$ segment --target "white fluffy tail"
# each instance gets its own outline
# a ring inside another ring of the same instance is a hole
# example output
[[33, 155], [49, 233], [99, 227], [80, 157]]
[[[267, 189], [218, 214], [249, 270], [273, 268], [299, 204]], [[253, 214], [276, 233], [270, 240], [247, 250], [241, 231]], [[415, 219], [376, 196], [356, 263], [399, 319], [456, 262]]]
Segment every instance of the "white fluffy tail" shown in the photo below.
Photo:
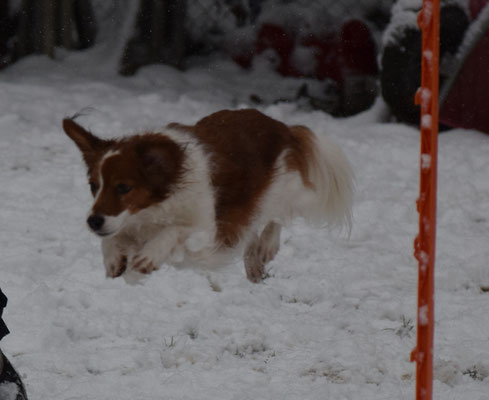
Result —
[[341, 228], [346, 227], [350, 233], [352, 224], [352, 209], [354, 182], [354, 174], [349, 162], [341, 148], [331, 139], [324, 135], [320, 136], [315, 134], [306, 127], [290, 127], [295, 135], [303, 139], [309, 136], [307, 153], [303, 155], [306, 159], [308, 169], [307, 176], [315, 194], [315, 201], [310, 208], [303, 210], [303, 216], [309, 221], [315, 224], [322, 224], [327, 223], [328, 227], [333, 228], [337, 227]]

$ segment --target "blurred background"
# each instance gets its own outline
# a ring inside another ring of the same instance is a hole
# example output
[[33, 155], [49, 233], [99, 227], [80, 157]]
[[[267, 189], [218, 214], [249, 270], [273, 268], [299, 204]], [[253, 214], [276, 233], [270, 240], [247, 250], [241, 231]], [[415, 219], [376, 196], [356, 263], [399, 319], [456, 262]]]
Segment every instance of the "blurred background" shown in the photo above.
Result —
[[[182, 70], [215, 59], [231, 61], [245, 70], [272, 71], [284, 78], [284, 85], [294, 88], [283, 98], [265, 98], [260, 93], [250, 94], [250, 102], [257, 104], [285, 101], [294, 101], [314, 109], [319, 109], [336, 116], [349, 116], [370, 108], [380, 94], [396, 120], [412, 124], [418, 124], [419, 112], [414, 103], [414, 95], [419, 85], [421, 35], [415, 21], [422, 4], [421, 0], [127, 0], [0, 0], [0, 69], [5, 68], [22, 58], [34, 53], [44, 54], [55, 59], [63, 59], [62, 51], [83, 52], [94, 47], [104, 46], [118, 59], [113, 71], [125, 76], [135, 75], [142, 66], [159, 63], [166, 64]], [[487, 101], [485, 94], [489, 88], [489, 52], [483, 50], [488, 44], [489, 11], [486, 0], [442, 0], [441, 21], [441, 128], [453, 126], [489, 131], [488, 117], [480, 111]], [[465, 69], [471, 55], [477, 65]], [[474, 74], [478, 78], [474, 92]]]

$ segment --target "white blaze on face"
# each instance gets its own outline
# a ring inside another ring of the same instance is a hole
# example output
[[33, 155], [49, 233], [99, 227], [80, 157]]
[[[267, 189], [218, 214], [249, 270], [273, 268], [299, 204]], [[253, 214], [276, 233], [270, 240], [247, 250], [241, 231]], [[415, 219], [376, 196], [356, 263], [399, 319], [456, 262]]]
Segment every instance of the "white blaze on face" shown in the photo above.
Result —
[[101, 159], [98, 173], [99, 183], [99, 188], [94, 200], [94, 205], [96, 204], [103, 190], [104, 184], [104, 182], [102, 172], [102, 168], [105, 161], [109, 158], [116, 155], [120, 154], [120, 152], [119, 151], [109, 150]]
[[88, 216], [97, 214], [104, 219], [104, 223], [99, 230], [95, 231], [96, 234], [100, 236], [110, 236], [116, 233], [120, 230], [129, 214], [130, 213], [126, 210], [122, 212], [116, 216], [109, 216], [102, 214], [98, 213], [94, 213], [93, 208], [99, 199], [103, 192], [104, 186], [104, 181], [102, 173], [102, 168], [105, 161], [109, 158], [120, 154], [120, 151], [109, 150], [103, 157], [100, 162], [100, 165], [98, 173], [99, 181], [99, 188], [94, 200], [94, 204]]

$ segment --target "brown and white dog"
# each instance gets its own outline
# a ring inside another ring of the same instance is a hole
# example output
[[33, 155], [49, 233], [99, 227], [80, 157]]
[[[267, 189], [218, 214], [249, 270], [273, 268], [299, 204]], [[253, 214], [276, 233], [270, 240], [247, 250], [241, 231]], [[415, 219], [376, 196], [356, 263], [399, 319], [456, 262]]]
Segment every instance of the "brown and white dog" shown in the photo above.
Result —
[[281, 225], [295, 217], [302, 217], [315, 224], [333, 226], [351, 226], [353, 178], [349, 162], [339, 147], [325, 136], [318, 136], [304, 126], [288, 126], [257, 111], [249, 110], [219, 111], [190, 126], [172, 123], [161, 131], [108, 140], [98, 138], [71, 119], [63, 119], [63, 129], [80, 149], [88, 169], [88, 177], [94, 200], [87, 222], [92, 231], [102, 238], [102, 249], [107, 277], [117, 277], [128, 271], [137, 271], [147, 275], [163, 264], [200, 263], [211, 265], [222, 262], [222, 256], [242, 251], [248, 279], [253, 282], [261, 281], [265, 266], [279, 250]]

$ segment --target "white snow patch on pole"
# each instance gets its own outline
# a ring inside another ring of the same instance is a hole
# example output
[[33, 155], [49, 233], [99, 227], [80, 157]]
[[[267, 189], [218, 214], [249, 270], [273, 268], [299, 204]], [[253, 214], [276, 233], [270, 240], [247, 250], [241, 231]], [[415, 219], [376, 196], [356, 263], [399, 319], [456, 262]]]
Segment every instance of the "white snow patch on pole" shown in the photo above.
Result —
[[419, 308], [419, 322], [421, 326], [425, 326], [428, 325], [428, 305], [424, 305], [420, 307]]

